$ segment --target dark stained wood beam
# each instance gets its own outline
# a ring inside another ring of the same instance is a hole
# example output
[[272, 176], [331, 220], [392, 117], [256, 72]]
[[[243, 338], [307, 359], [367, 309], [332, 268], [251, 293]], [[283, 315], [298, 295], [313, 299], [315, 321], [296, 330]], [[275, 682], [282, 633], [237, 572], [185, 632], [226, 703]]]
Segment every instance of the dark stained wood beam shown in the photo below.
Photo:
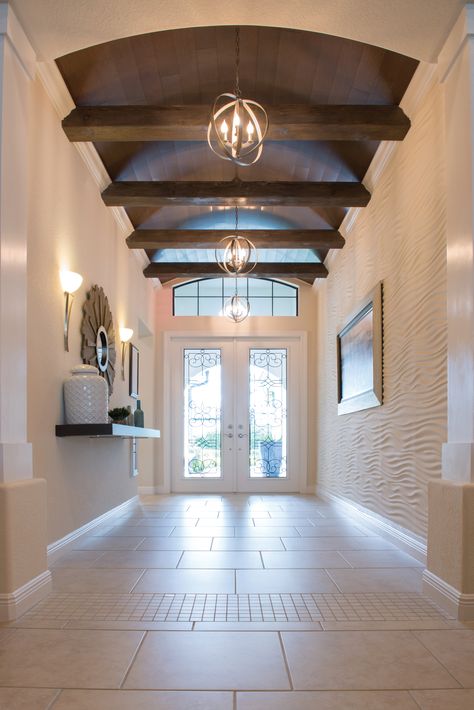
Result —
[[[163, 282], [179, 278], [202, 278], [221, 277], [225, 275], [215, 262], [198, 263], [194, 262], [181, 262], [177, 263], [165, 262], [152, 262], [143, 270], [146, 278], [158, 278]], [[328, 274], [326, 267], [320, 263], [267, 263], [263, 262], [258, 264], [251, 273], [252, 277], [277, 278], [296, 278], [311, 283], [317, 278], [326, 278]]]
[[212, 206], [273, 206], [277, 205], [323, 207], [365, 207], [370, 199], [370, 194], [363, 184], [356, 182], [282, 182], [256, 182], [233, 180], [221, 182], [197, 182], [179, 181], [175, 182], [149, 181], [113, 182], [102, 193], [103, 202], [108, 206], [121, 206], [128, 207], [178, 205]]
[[[205, 141], [210, 112], [209, 105], [186, 105], [182, 106], [116, 106], [82, 107], [74, 109], [62, 122], [64, 130], [70, 141]], [[268, 141], [331, 140], [357, 141], [364, 140], [403, 140], [410, 127], [410, 121], [399, 106], [334, 105], [308, 106], [304, 105], [267, 106], [269, 120]]]
[[[250, 240], [258, 249], [292, 249], [296, 248], [307, 249], [339, 249], [344, 246], [345, 240], [337, 230], [279, 229], [257, 229], [255, 230], [239, 230], [237, 234]], [[220, 240], [232, 234], [234, 230], [230, 228], [226, 230], [169, 229], [155, 230], [136, 230], [126, 240], [127, 246], [131, 249], [214, 249], [218, 247]]]

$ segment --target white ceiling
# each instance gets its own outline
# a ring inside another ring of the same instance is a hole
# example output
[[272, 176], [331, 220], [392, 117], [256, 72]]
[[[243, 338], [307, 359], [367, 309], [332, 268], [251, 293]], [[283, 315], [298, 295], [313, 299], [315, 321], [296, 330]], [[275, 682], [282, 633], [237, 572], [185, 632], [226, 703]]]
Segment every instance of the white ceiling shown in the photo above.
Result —
[[76, 50], [122, 37], [162, 30], [196, 26], [225, 25], [258, 25], [295, 28], [335, 35], [383, 47], [425, 61], [436, 61], [440, 49], [465, 0], [131, 0], [10, 0], [40, 60], [50, 60]]

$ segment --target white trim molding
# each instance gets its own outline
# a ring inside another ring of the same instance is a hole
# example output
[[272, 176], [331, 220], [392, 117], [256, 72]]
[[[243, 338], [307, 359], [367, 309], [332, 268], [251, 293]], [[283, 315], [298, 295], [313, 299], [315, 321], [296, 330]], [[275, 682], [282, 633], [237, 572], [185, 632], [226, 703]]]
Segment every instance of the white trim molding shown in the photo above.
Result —
[[50, 571], [46, 570], [13, 592], [0, 594], [0, 622], [8, 622], [16, 619], [26, 612], [50, 593], [52, 584]]
[[36, 55], [22, 27], [11, 6], [7, 3], [2, 2], [0, 5], [0, 35], [5, 37], [9, 43], [22, 68], [26, 73], [29, 79], [33, 80], [35, 76], [36, 60]]
[[442, 579], [428, 570], [425, 570], [423, 574], [423, 594], [429, 598], [451, 616], [462, 621], [474, 621], [474, 594], [466, 594], [460, 592]]
[[115, 507], [103, 514], [90, 521], [84, 525], [71, 532], [62, 538], [50, 544], [47, 549], [48, 565], [54, 562], [60, 556], [66, 552], [72, 544], [98, 526], [119, 513], [125, 511], [138, 500], [138, 496], [135, 496], [130, 499]]
[[345, 513], [361, 523], [367, 528], [371, 529], [377, 534], [393, 543], [402, 550], [406, 552], [425, 565], [427, 558], [427, 545], [425, 540], [421, 538], [390, 520], [352, 501], [329, 492], [320, 486], [317, 486], [317, 496], [323, 500], [330, 501], [338, 507]]

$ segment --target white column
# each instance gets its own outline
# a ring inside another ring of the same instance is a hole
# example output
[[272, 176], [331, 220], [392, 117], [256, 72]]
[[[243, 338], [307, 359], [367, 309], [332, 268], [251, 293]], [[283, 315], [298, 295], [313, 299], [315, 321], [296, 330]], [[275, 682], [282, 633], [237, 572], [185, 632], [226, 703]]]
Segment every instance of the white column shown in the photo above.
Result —
[[445, 144], [438, 149], [445, 150], [447, 227], [447, 305], [448, 339], [448, 439], [443, 447], [442, 479], [429, 484], [428, 547], [427, 569], [424, 574], [424, 592], [460, 619], [474, 619], [474, 541], [472, 535], [474, 511], [474, 6], [470, 4], [464, 7], [439, 56], [439, 76], [444, 94], [445, 124]]
[[27, 250], [28, 200], [28, 152], [31, 85], [35, 70], [35, 55], [10, 6], [2, 3], [0, 7], [0, 189], [0, 482], [8, 482], [32, 477], [31, 445], [27, 443]]
[[445, 104], [445, 136], [447, 200], [447, 304], [448, 326], [448, 440], [443, 449], [443, 478], [460, 482], [474, 482], [474, 6], [470, 4], [464, 8], [439, 57], [440, 80], [444, 88]]

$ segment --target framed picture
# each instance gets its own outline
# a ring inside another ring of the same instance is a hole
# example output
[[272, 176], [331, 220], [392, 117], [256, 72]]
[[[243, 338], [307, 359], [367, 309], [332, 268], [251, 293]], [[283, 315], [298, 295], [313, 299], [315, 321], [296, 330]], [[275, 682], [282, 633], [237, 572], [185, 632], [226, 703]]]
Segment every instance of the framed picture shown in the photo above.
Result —
[[380, 282], [363, 300], [355, 312], [351, 314], [337, 336], [338, 407], [338, 415], [345, 414], [382, 405], [383, 392], [382, 371], [383, 330], [382, 317], [382, 283]]
[[139, 396], [139, 350], [130, 342], [129, 349], [129, 395], [137, 400]]

